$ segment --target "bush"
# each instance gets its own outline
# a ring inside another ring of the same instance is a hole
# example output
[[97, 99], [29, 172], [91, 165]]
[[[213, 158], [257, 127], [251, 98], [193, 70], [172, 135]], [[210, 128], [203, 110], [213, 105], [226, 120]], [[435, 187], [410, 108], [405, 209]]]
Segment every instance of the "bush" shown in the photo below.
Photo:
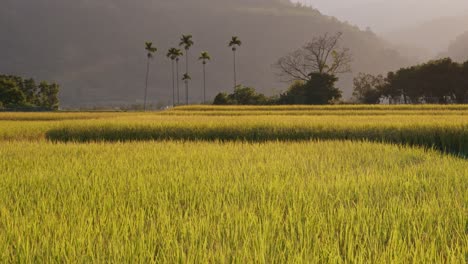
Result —
[[228, 105], [230, 104], [228, 98], [227, 94], [225, 93], [219, 93], [215, 98], [213, 104], [216, 105]]
[[322, 73], [312, 73], [310, 76], [310, 80], [306, 82], [297, 81], [291, 85], [287, 92], [281, 95], [279, 101], [280, 104], [290, 104], [288, 105], [298, 104], [319, 105], [330, 104], [331, 102], [338, 101], [342, 96], [342, 92], [338, 88], [334, 87], [335, 83], [339, 80], [336, 76], [328, 74]]
[[239, 84], [235, 89], [235, 90], [232, 94], [220, 93], [215, 97], [213, 105], [265, 105], [274, 104], [274, 99], [266, 97], [265, 94], [257, 93], [255, 89], [250, 87], [245, 87]]

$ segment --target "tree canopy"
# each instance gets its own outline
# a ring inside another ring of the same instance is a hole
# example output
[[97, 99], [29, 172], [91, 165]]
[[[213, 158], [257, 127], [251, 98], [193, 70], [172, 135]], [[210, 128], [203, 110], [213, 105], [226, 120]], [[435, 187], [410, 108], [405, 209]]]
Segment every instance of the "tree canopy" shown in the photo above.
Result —
[[468, 103], [468, 61], [462, 64], [453, 61], [449, 58], [445, 58], [438, 60], [430, 61], [426, 63], [406, 68], [402, 68], [395, 72], [389, 72], [385, 78], [362, 74], [355, 79], [354, 91], [358, 101], [365, 102], [374, 101], [377, 96], [380, 99], [386, 99], [391, 103], [406, 103], [410, 104], [430, 103], [435, 104], [460, 103]]
[[310, 78], [307, 82], [299, 81], [294, 82], [288, 90], [288, 91], [280, 95], [279, 104], [286, 104], [290, 105], [295, 104], [318, 105], [328, 104], [334, 101], [341, 99], [342, 93], [335, 85], [338, 80], [336, 76], [326, 73], [310, 73]]
[[334, 35], [330, 35], [326, 33], [320, 36], [313, 38], [311, 42], [306, 43], [303, 47], [288, 54], [280, 58], [275, 65], [278, 70], [279, 68], [279, 76], [286, 81], [295, 81], [297, 80], [308, 81], [312, 80], [312, 73], [333, 75], [350, 72], [351, 68], [352, 57], [348, 48], [340, 48], [340, 41], [343, 33], [339, 32]]
[[43, 81], [38, 84], [37, 85], [34, 79], [23, 79], [22, 77], [9, 75], [0, 75], [0, 108], [30, 110], [57, 110], [59, 106], [58, 94], [60, 89], [57, 83], [50, 83]]

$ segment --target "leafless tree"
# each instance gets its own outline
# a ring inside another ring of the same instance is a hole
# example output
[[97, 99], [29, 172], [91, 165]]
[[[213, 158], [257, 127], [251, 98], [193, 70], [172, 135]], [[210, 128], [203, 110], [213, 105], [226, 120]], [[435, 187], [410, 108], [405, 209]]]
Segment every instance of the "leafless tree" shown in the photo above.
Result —
[[283, 81], [289, 82], [298, 80], [309, 81], [311, 73], [325, 73], [333, 75], [351, 72], [352, 56], [349, 49], [340, 47], [339, 43], [343, 34], [341, 32], [331, 36], [327, 34], [314, 38], [311, 42], [306, 43], [302, 48], [292, 52], [285, 56], [280, 58], [274, 66], [279, 69], [279, 75]]

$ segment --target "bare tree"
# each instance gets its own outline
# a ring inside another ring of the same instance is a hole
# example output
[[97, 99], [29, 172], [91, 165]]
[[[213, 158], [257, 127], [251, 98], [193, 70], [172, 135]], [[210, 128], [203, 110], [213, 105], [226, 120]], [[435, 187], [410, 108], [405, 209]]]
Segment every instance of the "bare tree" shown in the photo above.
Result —
[[333, 75], [351, 72], [351, 67], [352, 57], [349, 49], [340, 47], [339, 43], [343, 34], [340, 32], [332, 36], [325, 34], [315, 38], [310, 42], [306, 43], [302, 48], [292, 52], [285, 56], [280, 58], [274, 66], [280, 70], [279, 75], [283, 80], [288, 82], [298, 80], [309, 81], [311, 73], [325, 73]]

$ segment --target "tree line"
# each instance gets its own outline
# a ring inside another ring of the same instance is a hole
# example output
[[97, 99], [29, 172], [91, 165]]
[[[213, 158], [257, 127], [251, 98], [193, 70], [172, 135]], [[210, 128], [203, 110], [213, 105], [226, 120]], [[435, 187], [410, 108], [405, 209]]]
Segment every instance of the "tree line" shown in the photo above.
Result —
[[22, 77], [10, 75], [0, 75], [0, 109], [4, 109], [36, 110], [58, 110], [59, 106], [59, 100], [58, 95], [60, 88], [58, 84], [54, 83], [49, 83], [45, 81], [42, 81], [38, 83], [32, 78], [23, 79]]
[[354, 91], [353, 96], [358, 103], [375, 104], [386, 102], [392, 104], [420, 104], [424, 103], [435, 104], [459, 104], [468, 103], [468, 60], [464, 63], [458, 63], [449, 58], [435, 60], [415, 66], [400, 69], [395, 72], [389, 72], [386, 77], [379, 75], [375, 76], [370, 74], [360, 73], [354, 80]]
[[[170, 59], [172, 63], [171, 65], [172, 77], [172, 92], [173, 106], [181, 104], [180, 99], [180, 93], [179, 80], [183, 81], [185, 85], [185, 103], [189, 105], [189, 83], [192, 79], [189, 73], [189, 52], [194, 43], [192, 34], [181, 35], [179, 43], [179, 47], [185, 49], [185, 63], [186, 61], [185, 74], [184, 72], [181, 79], [179, 75], [179, 65], [180, 57], [184, 56], [184, 52], [180, 49], [176, 47], [169, 48], [167, 52], [166, 57]], [[158, 50], [153, 44], [153, 42], [145, 42], [145, 49], [147, 56], [146, 82], [144, 96], [144, 109], [146, 112], [148, 85], [150, 62], [154, 57], [154, 55]], [[228, 43], [228, 47], [230, 47], [233, 53], [233, 60], [234, 88], [237, 87], [236, 55], [236, 51], [242, 44], [242, 43], [238, 36], [233, 36]], [[198, 59], [201, 62], [203, 71], [203, 103], [206, 103], [206, 64], [212, 59], [210, 54], [206, 51], [202, 51]]]

